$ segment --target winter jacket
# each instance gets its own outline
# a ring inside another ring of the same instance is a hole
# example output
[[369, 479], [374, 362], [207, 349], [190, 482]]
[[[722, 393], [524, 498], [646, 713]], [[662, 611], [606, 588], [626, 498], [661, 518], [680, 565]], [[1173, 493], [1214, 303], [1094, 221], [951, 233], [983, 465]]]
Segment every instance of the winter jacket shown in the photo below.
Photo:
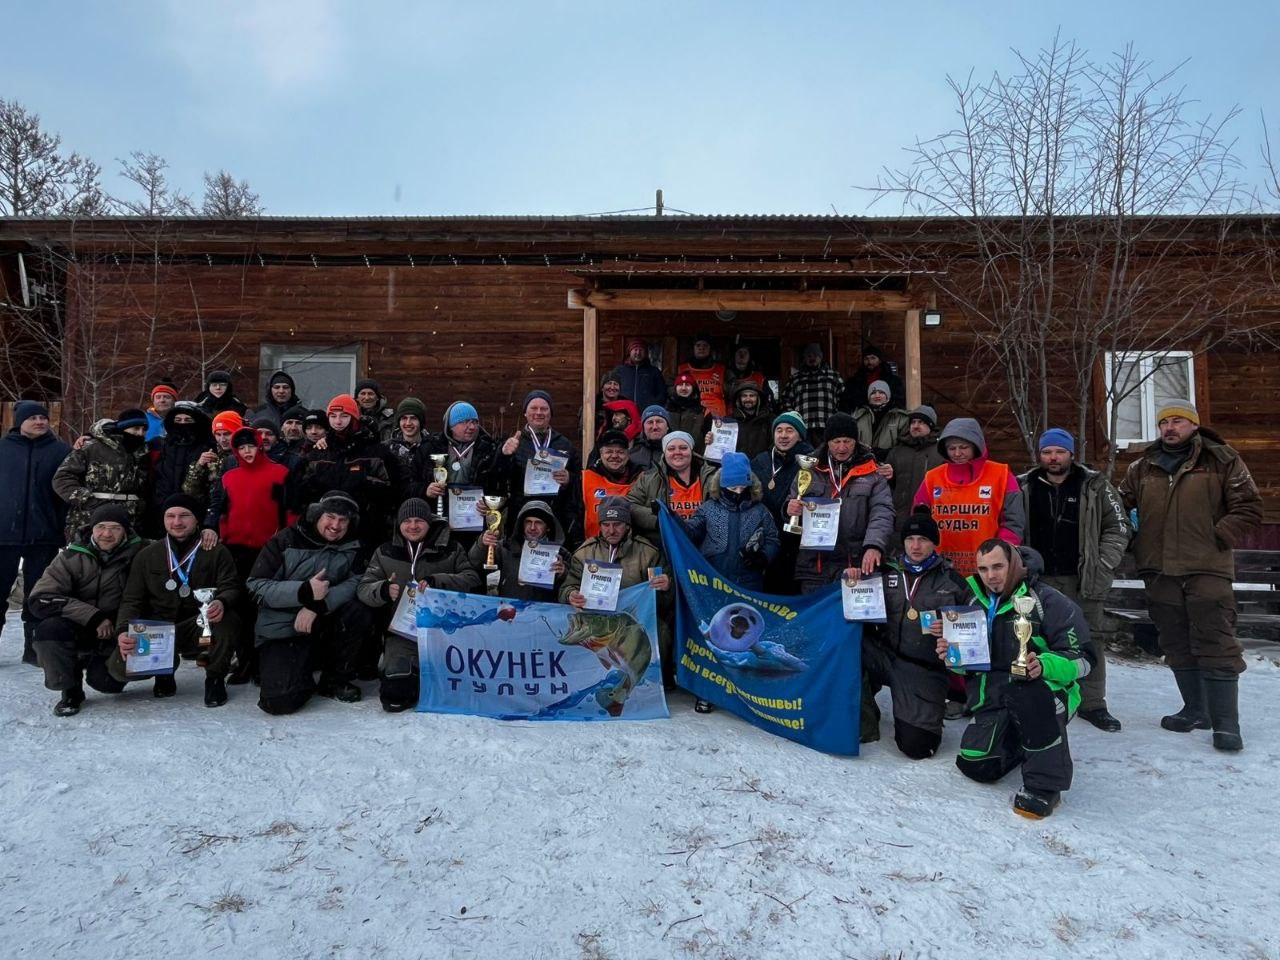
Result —
[[361, 409], [361, 422], [384, 444], [388, 444], [398, 429], [398, 419], [395, 414], [395, 409], [389, 405], [385, 399], [379, 396], [379, 406], [369, 413]]
[[105, 502], [116, 502], [126, 507], [135, 526], [141, 521], [149, 489], [148, 452], [141, 438], [133, 438], [137, 448], [129, 449], [121, 435], [114, 430], [113, 421], [103, 420], [94, 424], [90, 432], [91, 439], [78, 450], [73, 450], [55, 472], [52, 483], [54, 491], [70, 506], [65, 525], [71, 537], [88, 523], [93, 510]]
[[853, 418], [858, 431], [857, 440], [867, 446], [872, 448], [878, 461], [884, 462], [889, 451], [908, 436], [909, 428], [909, 417], [905, 410], [890, 407], [883, 411], [878, 426], [876, 424], [876, 412], [866, 405], [853, 411]]
[[[295, 382], [290, 375], [279, 370], [271, 375], [264, 393], [264, 402], [251, 409], [244, 418], [247, 424], [262, 418], [268, 418], [274, 422], [278, 435], [283, 425], [284, 414], [295, 406], [306, 407], [306, 403], [298, 396]], [[271, 395], [271, 385], [276, 382], [286, 382], [291, 390], [291, 397], [283, 404], [276, 404]]]
[[[525, 517], [533, 511], [547, 521], [547, 512], [537, 506], [538, 501], [529, 501], [517, 516], [513, 533], [505, 538], [494, 549], [494, 559], [499, 571], [498, 596], [510, 599], [558, 602], [559, 588], [566, 574], [559, 575], [553, 587], [544, 587], [519, 583], [519, 569], [524, 546], [523, 525]], [[565, 535], [551, 515], [546, 542], [561, 544], [559, 554], [567, 573], [572, 556], [563, 545]], [[478, 571], [482, 571], [487, 561], [488, 547], [478, 539], [469, 549], [469, 562]]]
[[706, 414], [717, 416], [725, 415], [727, 407], [725, 391], [728, 385], [726, 369], [724, 365], [709, 358], [701, 366], [696, 359], [692, 358], [678, 366], [677, 375], [686, 374], [692, 377], [697, 385], [697, 394]]
[[650, 441], [642, 434], [636, 438], [631, 447], [628, 460], [642, 471], [646, 470], [654, 464], [662, 459], [662, 440]]
[[[695, 384], [694, 391], [688, 398], [679, 397], [673, 389], [665, 405], [669, 415], [670, 431], [683, 431], [689, 433], [694, 439], [694, 452], [701, 454], [705, 447], [705, 425], [708, 415], [702, 404], [700, 391]], [[661, 459], [661, 451], [659, 446], [659, 454], [656, 459]]]
[[[627, 438], [628, 442], [633, 441], [642, 432], [640, 411], [634, 402], [628, 399], [620, 399], [605, 403], [603, 418], [596, 423], [596, 441], [606, 430], [613, 429], [610, 425], [613, 414], [620, 413], [625, 414], [628, 420], [627, 425], [620, 428]], [[594, 459], [595, 450], [592, 455], [589, 459]]]
[[[153, 463], [152, 486], [152, 504], [157, 515], [164, 501], [173, 494], [183, 492], [189, 472], [203, 452], [215, 449], [211, 434], [210, 421], [202, 409], [186, 401], [176, 404], [165, 419], [166, 436], [152, 444]], [[191, 414], [196, 422], [183, 426], [175, 426], [174, 417], [181, 413]]]
[[60, 440], [50, 431], [35, 439], [24, 437], [17, 426], [0, 439], [0, 517], [0, 546], [60, 545], [65, 542], [64, 531], [67, 509], [66, 504], [54, 493], [52, 482], [59, 468], [71, 451], [69, 446]]
[[415, 460], [423, 446], [431, 440], [430, 433], [419, 432], [417, 444], [406, 440], [398, 426], [384, 444], [394, 459], [401, 482], [400, 487], [396, 494], [397, 502], [420, 495], [420, 491], [415, 491], [413, 481]]
[[[1082, 599], [1103, 600], [1110, 590], [1115, 570], [1123, 559], [1132, 531], [1123, 503], [1118, 492], [1101, 472], [1076, 464], [1071, 468], [1082, 473], [1078, 529], [1079, 544], [1078, 589]], [[1034, 500], [1033, 484], [1050, 484], [1043, 469], [1037, 468], [1018, 476], [1018, 481], [1029, 511]]]
[[869, 406], [868, 391], [871, 384], [877, 380], [883, 380], [890, 388], [890, 406], [896, 408], [906, 408], [906, 392], [903, 380], [890, 366], [888, 362], [882, 360], [881, 366], [872, 371], [862, 366], [844, 381], [843, 389], [839, 402], [839, 410], [852, 413], [860, 407]]
[[[499, 446], [491, 435], [482, 429], [477, 434], [474, 444], [463, 460], [459, 461], [455, 452], [466, 451], [466, 445], [453, 440], [448, 432], [447, 423], [443, 432], [427, 437], [417, 449], [412, 462], [408, 495], [426, 499], [435, 509], [435, 497], [427, 497], [425, 490], [433, 481], [431, 455], [445, 455], [450, 484], [482, 487], [486, 494], [496, 495], [505, 491], [502, 478], [497, 469]], [[453, 469], [455, 462], [460, 465], [458, 470]]]
[[[215, 598], [228, 607], [234, 607], [244, 592], [234, 561], [226, 546], [218, 545], [213, 550], [197, 549], [188, 580], [193, 593], [184, 598], [178, 590], [166, 590], [165, 583], [173, 576], [170, 570], [166, 545], [167, 536], [141, 547], [132, 563], [122, 599], [116, 614], [116, 633], [124, 632], [131, 620], [152, 619], [176, 624], [197, 617], [200, 605], [193, 592], [200, 588], [215, 588]], [[197, 535], [173, 547], [177, 561], [181, 562], [200, 541]]]
[[84, 527], [78, 534], [74, 542], [55, 557], [28, 595], [28, 607], [37, 619], [63, 617], [83, 627], [95, 629], [103, 622], [113, 623], [122, 600], [131, 564], [147, 542], [134, 534], [109, 554], [104, 554], [91, 541], [91, 527]]
[[1231, 578], [1235, 575], [1232, 550], [1244, 534], [1262, 522], [1262, 504], [1258, 490], [1240, 455], [1212, 431], [1202, 427], [1193, 436], [1191, 454], [1171, 476], [1154, 459], [1160, 448], [1160, 441], [1150, 444], [1141, 457], [1131, 463], [1118, 489], [1126, 508], [1138, 510], [1138, 524], [1133, 549], [1139, 575], [1181, 576], [1203, 574]]
[[236, 466], [236, 456], [234, 452], [225, 452], [215, 446], [213, 450], [217, 455], [210, 463], [202, 464], [198, 459], [189, 466], [182, 488], [183, 492], [195, 497], [207, 505], [211, 504], [220, 478], [225, 471]]
[[814, 448], [806, 441], [800, 440], [785, 454], [772, 447], [752, 459], [752, 471], [762, 484], [762, 497], [780, 531], [788, 519], [785, 510], [798, 469], [795, 459], [797, 454], [810, 454]]
[[[233, 388], [229, 387], [227, 391], [220, 397], [215, 397], [206, 389], [196, 396], [194, 402], [202, 408], [208, 417], [212, 418], [220, 413], [230, 411], [237, 413], [244, 419], [246, 412], [246, 404], [235, 395]], [[245, 420], [247, 426], [251, 421]]]
[[[805, 498], [835, 498], [841, 501], [837, 542], [833, 551], [821, 551], [801, 548], [797, 556], [796, 580], [823, 583], [834, 582], [845, 568], [860, 565], [865, 548], [877, 548], [886, 559], [895, 527], [892, 496], [885, 480], [876, 472], [874, 459], [869, 448], [859, 444], [844, 469], [844, 484], [838, 489], [829, 472], [827, 447], [824, 443], [815, 454], [819, 461], [812, 470], [812, 483], [805, 494]], [[793, 479], [789, 500], [798, 498], [797, 485]]]
[[[321, 615], [334, 612], [354, 598], [364, 568], [359, 556], [359, 542], [351, 528], [343, 539], [335, 543], [325, 540], [315, 529], [315, 517], [309, 516], [274, 535], [262, 550], [254, 564], [246, 585], [259, 605], [254, 642], [260, 646], [268, 641], [296, 637], [294, 622], [298, 612], [305, 606]], [[323, 569], [329, 585], [325, 598], [317, 600], [308, 581]]]
[[898, 531], [904, 526], [913, 508], [913, 500], [928, 471], [945, 463], [945, 458], [938, 448], [936, 431], [924, 438], [911, 437], [909, 433], [889, 450], [884, 461], [892, 467], [893, 474], [889, 484], [892, 490]]
[[375, 550], [357, 586], [357, 596], [367, 606], [377, 608], [390, 606], [390, 578], [394, 575], [397, 583], [401, 585], [426, 581], [430, 588], [466, 593], [479, 593], [483, 591], [484, 583], [481, 574], [471, 562], [461, 544], [452, 539], [447, 521], [432, 519], [416, 556], [412, 558], [411, 549], [397, 529], [391, 540]]
[[[718, 471], [708, 480], [705, 498], [693, 516], [684, 525], [685, 532], [712, 566], [726, 579], [746, 589], [762, 590], [764, 586], [764, 569], [777, 556], [780, 545], [777, 528], [768, 509], [762, 501], [763, 486], [753, 474], [751, 486], [740, 495], [721, 489], [721, 475]], [[743, 555], [745, 549], [759, 559], [754, 566]]]
[[843, 385], [839, 373], [824, 363], [815, 368], [805, 366], [796, 371], [783, 388], [779, 405], [782, 410], [797, 411], [810, 430], [823, 430], [830, 416], [837, 411], [837, 404]]
[[730, 396], [734, 395], [737, 385], [744, 382], [751, 383], [757, 387], [762, 397], [762, 405], [767, 407], [773, 404], [775, 398], [763, 371], [753, 362], [749, 362], [748, 367], [740, 370], [732, 365], [726, 366], [726, 375], [728, 379]]
[[288, 492], [292, 500], [289, 508], [299, 516], [304, 515], [306, 507], [318, 502], [327, 492], [336, 490], [349, 494], [360, 506], [360, 517], [355, 536], [370, 548], [385, 538], [399, 494], [387, 465], [391, 455], [369, 430], [363, 426], [341, 436], [330, 430], [324, 450], [313, 447], [304, 453], [290, 480]]
[[660, 368], [653, 366], [646, 357], [637, 365], [626, 361], [613, 369], [612, 375], [621, 385], [620, 396], [633, 402], [640, 412], [650, 405], [664, 405], [667, 395], [667, 385]]
[[286, 486], [289, 476], [288, 468], [273, 461], [260, 451], [252, 463], [246, 463], [237, 451], [234, 455], [234, 468], [222, 471], [204, 524], [205, 528], [216, 530], [224, 543], [256, 550], [262, 548], [275, 533], [289, 525], [291, 518], [287, 508]]
[[[696, 511], [697, 503], [673, 505], [670, 471], [667, 462], [663, 459], [637, 478], [626, 496], [631, 505], [632, 527], [639, 535], [650, 538], [656, 543], [661, 543], [657, 512], [653, 506], [654, 502], [661, 502], [682, 516], [690, 516]], [[719, 471], [719, 466], [711, 463], [700, 464], [695, 456], [690, 467], [691, 484], [696, 477], [701, 493], [698, 502], [705, 498], [711, 478]]]
[[1035, 609], [1027, 615], [1033, 627], [1027, 651], [1037, 653], [1043, 667], [1042, 680], [1054, 691], [1064, 694], [1069, 714], [1074, 714], [1080, 702], [1079, 683], [1096, 664], [1096, 654], [1083, 613], [1078, 605], [1053, 588], [1038, 580], [1042, 565], [1038, 554], [1030, 548], [1021, 546], [1020, 551], [1027, 568], [1026, 577], [1006, 600], [992, 597], [976, 575], [968, 578], [972, 601], [987, 611], [989, 618], [994, 605], [995, 615], [989, 633], [991, 670], [987, 671], [954, 671], [966, 674], [967, 710], [974, 712], [988, 705], [1001, 703], [1000, 690], [1012, 681], [1009, 669], [1020, 649], [1013, 625], [1018, 615], [1013, 606], [1013, 598], [1027, 594], [1036, 600]]
[[[890, 563], [883, 566], [886, 615], [886, 623], [865, 634], [896, 656], [941, 673], [945, 668], [936, 651], [936, 638], [930, 633], [923, 633], [920, 620], [907, 617], [907, 610], [938, 612], [943, 607], [970, 604], [971, 592], [969, 585], [942, 555], [937, 555], [937, 562], [918, 575], [911, 573], [900, 563]], [[912, 590], [912, 599], [908, 603], [907, 590]]]
[[528, 427], [521, 431], [518, 445], [514, 455], [507, 456], [498, 449], [494, 469], [497, 485], [508, 498], [503, 512], [507, 520], [507, 533], [513, 530], [514, 518], [529, 499], [539, 499], [549, 502], [561, 529], [572, 531], [578, 522], [577, 515], [581, 507], [581, 462], [574, 446], [568, 438], [554, 430], [539, 433], [539, 443], [549, 443], [550, 453], [567, 457], [568, 481], [561, 486], [554, 497], [547, 495], [527, 495], [523, 492], [526, 466], [536, 451]]
[[[736, 450], [751, 459], [770, 449], [773, 443], [772, 430], [773, 415], [768, 403], [768, 392], [759, 388], [755, 381], [739, 381], [731, 388], [732, 408], [729, 414], [738, 424], [738, 432]], [[755, 390], [761, 399], [755, 413], [749, 414], [743, 410], [740, 400], [741, 392], [748, 389]]]
[[567, 603], [571, 594], [580, 591], [584, 565], [590, 561], [602, 561], [618, 563], [622, 566], [621, 589], [648, 581], [650, 569], [663, 566], [661, 551], [646, 539], [634, 536], [629, 532], [615, 550], [601, 537], [590, 538], [573, 553], [568, 572], [560, 589], [560, 603]]

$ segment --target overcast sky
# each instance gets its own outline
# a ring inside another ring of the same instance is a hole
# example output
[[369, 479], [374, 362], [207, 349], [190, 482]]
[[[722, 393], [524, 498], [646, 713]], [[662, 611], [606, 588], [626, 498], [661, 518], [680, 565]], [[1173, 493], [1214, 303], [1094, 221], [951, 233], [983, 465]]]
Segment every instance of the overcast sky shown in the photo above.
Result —
[[1280, 33], [1280, 4], [1273, 2], [917, 2], [913, 3], [589, 2], [432, 3], [316, 0], [241, 3], [176, 0], [26, 3], [0, 0], [4, 52], [0, 60], [0, 97], [18, 100], [74, 148], [103, 164], [108, 191], [125, 191], [115, 160], [138, 148], [168, 157], [174, 181], [195, 194], [203, 170], [222, 167], [250, 181], [269, 213], [318, 215], [583, 214], [646, 207], [660, 186], [670, 207], [697, 213], [865, 213], [870, 197], [856, 187], [872, 183], [880, 166], [903, 162], [902, 146], [950, 127], [953, 116], [945, 76], [1010, 70], [1013, 47], [1032, 53], [1059, 29], [1101, 60], [1130, 41], [1162, 70], [1188, 60], [1177, 76], [1202, 114], [1244, 110], [1234, 129], [1248, 176], [1259, 175], [1260, 110], [1280, 128], [1275, 46]]

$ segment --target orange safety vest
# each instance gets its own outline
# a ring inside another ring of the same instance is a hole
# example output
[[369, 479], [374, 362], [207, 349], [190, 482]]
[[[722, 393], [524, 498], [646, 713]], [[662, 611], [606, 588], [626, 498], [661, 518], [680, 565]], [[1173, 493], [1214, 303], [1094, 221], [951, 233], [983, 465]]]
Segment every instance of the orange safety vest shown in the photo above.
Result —
[[691, 469], [692, 481], [690, 485], [686, 487], [674, 476], [669, 476], [669, 504], [672, 511], [683, 518], [688, 519], [692, 517], [703, 500], [703, 495], [700, 476], [695, 470]]
[[633, 483], [621, 483], [610, 480], [601, 474], [589, 469], [584, 469], [582, 473], [582, 486], [584, 509], [584, 526], [587, 540], [600, 534], [600, 523], [596, 507], [606, 497], [615, 495], [626, 497]]
[[725, 394], [726, 378], [726, 367], [720, 363], [714, 363], [711, 367], [703, 369], [695, 367], [688, 363], [683, 363], [678, 369], [677, 374], [687, 374], [693, 378], [699, 387], [701, 403], [705, 412], [711, 415], [722, 417], [727, 413]]
[[934, 517], [940, 532], [939, 553], [948, 559], [963, 577], [976, 573], [975, 552], [983, 541], [997, 537], [1000, 529], [1005, 493], [1008, 487], [1009, 467], [1005, 464], [988, 460], [975, 481], [958, 485], [948, 479], [948, 463], [928, 470], [924, 479]]

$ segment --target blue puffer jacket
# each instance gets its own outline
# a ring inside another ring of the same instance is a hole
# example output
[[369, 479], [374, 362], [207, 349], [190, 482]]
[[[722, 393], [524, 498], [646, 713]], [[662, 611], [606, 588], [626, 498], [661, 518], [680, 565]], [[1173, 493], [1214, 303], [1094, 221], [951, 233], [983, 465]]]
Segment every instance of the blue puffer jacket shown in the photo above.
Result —
[[[708, 561], [722, 576], [743, 588], [753, 590], [763, 590], [765, 568], [778, 554], [780, 543], [776, 525], [767, 507], [761, 502], [762, 486], [753, 474], [751, 487], [736, 498], [720, 488], [721, 473], [717, 472], [708, 481], [706, 494], [693, 517], [685, 522], [686, 533]], [[749, 544], [758, 545], [763, 561], [754, 570], [742, 561], [741, 551]]]
[[52, 479], [58, 468], [70, 452], [70, 447], [50, 432], [36, 439], [27, 439], [16, 426], [0, 439], [0, 528], [0, 546], [45, 545], [64, 545], [63, 530], [68, 505], [53, 492]]

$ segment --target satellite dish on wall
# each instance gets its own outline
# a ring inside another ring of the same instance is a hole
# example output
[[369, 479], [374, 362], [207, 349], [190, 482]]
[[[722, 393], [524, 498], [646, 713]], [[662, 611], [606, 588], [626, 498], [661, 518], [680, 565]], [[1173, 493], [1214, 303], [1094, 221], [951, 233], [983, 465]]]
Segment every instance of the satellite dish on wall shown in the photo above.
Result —
[[716, 313], [716, 318], [722, 322], [731, 322], [737, 318], [737, 312], [732, 310], [718, 310]]

